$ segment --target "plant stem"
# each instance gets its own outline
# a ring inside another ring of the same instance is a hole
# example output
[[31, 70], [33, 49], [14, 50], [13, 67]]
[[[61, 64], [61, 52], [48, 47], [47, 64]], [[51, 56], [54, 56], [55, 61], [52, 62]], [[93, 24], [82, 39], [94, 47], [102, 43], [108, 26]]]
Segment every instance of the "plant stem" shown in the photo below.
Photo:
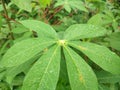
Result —
[[4, 12], [6, 16], [6, 21], [8, 25], [8, 27], [10, 31], [10, 35], [12, 40], [14, 40], [13, 34], [11, 32], [12, 29], [11, 26], [9, 19], [8, 13], [6, 8], [4, 0], [0, 0], [2, 1], [2, 5], [4, 10]]
[[48, 19], [48, 21], [52, 19], [56, 13], [58, 13], [61, 9], [62, 11], [63, 6], [59, 6], [61, 7], [56, 8], [54, 12]]

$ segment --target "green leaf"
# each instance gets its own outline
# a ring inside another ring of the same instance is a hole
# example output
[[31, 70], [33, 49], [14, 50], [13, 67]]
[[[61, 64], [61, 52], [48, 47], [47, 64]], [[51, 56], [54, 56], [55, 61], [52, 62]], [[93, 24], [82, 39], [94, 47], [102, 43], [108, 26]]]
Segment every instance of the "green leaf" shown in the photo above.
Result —
[[8, 84], [4, 82], [0, 82], [0, 89], [3, 90], [11, 90]]
[[69, 45], [71, 45], [71, 46], [76, 48], [81, 51], [86, 55], [95, 63], [103, 69], [114, 74], [120, 74], [120, 57], [113, 52], [112, 52], [107, 48], [106, 47], [91, 43], [87, 42], [81, 42], [77, 41], [79, 42], [70, 42]]
[[66, 4], [67, 5], [64, 5], [65, 10], [70, 13], [72, 9], [71, 9], [70, 5]]
[[[97, 79], [94, 73], [87, 63], [81, 58], [78, 54], [68, 47], [65, 47], [64, 50], [66, 61], [67, 65], [67, 69], [70, 82], [70, 83], [72, 90], [98, 90]], [[92, 84], [91, 82], [92, 80]]]
[[0, 29], [1, 31], [2, 21], [2, 17], [0, 13]]
[[[24, 79], [24, 74], [22, 75], [23, 74], [16, 76], [13, 81], [12, 84], [14, 86], [20, 86], [20, 88], [22, 84]], [[15, 89], [18, 90], [22, 90], [20, 89]]]
[[39, 0], [41, 6], [45, 8], [47, 5], [49, 6], [52, 0]]
[[[27, 64], [26, 66], [24, 65], [25, 66], [24, 68], [22, 64], [21, 66], [14, 67], [7, 69], [5, 76], [7, 78], [5, 79], [7, 83], [9, 83], [11, 85], [13, 80], [17, 74], [21, 73], [23, 70], [27, 68]], [[29, 65], [28, 67], [30, 68]]]
[[103, 25], [110, 24], [115, 20], [114, 16], [112, 12], [107, 10], [108, 11], [104, 11], [104, 13], [102, 17], [103, 21]]
[[73, 9], [79, 9], [77, 10], [88, 12], [88, 11], [85, 6], [85, 5], [82, 1], [78, 0], [69, 0], [70, 4]]
[[3, 11], [3, 8], [1, 3], [0, 6], [0, 12]]
[[[11, 84], [16, 75], [18, 75], [18, 74], [27, 70], [29, 70], [29, 69], [35, 61], [35, 59], [38, 59], [38, 56], [34, 56], [34, 58], [32, 58], [28, 61], [27, 62], [15, 67], [8, 68], [6, 71], [6, 76], [5, 74], [6, 78], [6, 82], [10, 84]], [[40, 57], [40, 54], [39, 55]]]
[[67, 40], [74, 40], [72, 39], [76, 40], [77, 39], [90, 38], [101, 36], [105, 35], [106, 33], [106, 29], [102, 27], [89, 24], [78, 24], [70, 26], [67, 30], [66, 30], [64, 35], [66, 36], [64, 38]]
[[110, 88], [106, 85], [99, 84], [99, 90], [110, 90]]
[[46, 24], [40, 21], [34, 20], [25, 20], [20, 22], [26, 27], [31, 30], [36, 31], [39, 37], [43, 37], [56, 38], [54, 39], [58, 38], [56, 31], [49, 25]]
[[103, 24], [102, 16], [104, 15], [101, 14], [97, 14], [93, 16], [88, 20], [88, 24], [98, 25], [102, 26]]
[[85, 1], [92, 2], [101, 2], [103, 0], [87, 0]]
[[4, 70], [3, 72], [0, 72], [0, 80], [4, 78], [5, 74]]
[[112, 26], [115, 32], [116, 31], [120, 31], [118, 29], [119, 23], [115, 20], [113, 20], [112, 25]]
[[74, 10], [77, 9], [83, 11], [88, 12], [86, 8], [85, 7], [84, 3], [82, 1], [78, 0], [57, 0], [57, 4], [56, 2], [55, 7], [62, 6], [63, 6], [66, 11], [70, 13], [72, 8]]
[[117, 82], [116, 84], [99, 84], [99, 90], [119, 90], [119, 86]]
[[31, 12], [32, 8], [31, 4], [31, 0], [10, 0], [21, 9], [25, 10], [29, 12]]
[[115, 32], [117, 33], [113, 33], [106, 38], [105, 37], [105, 41], [108, 41], [109, 42], [109, 46], [119, 51], [120, 51], [120, 32]]
[[34, 65], [30, 70], [25, 78], [23, 85], [22, 90], [55, 90], [57, 83], [58, 79], [59, 79], [60, 63], [60, 46], [56, 45], [51, 48], [41, 57], [40, 58]]
[[20, 26], [19, 24], [16, 28], [12, 29], [12, 32], [16, 34], [20, 34], [28, 31], [28, 30], [29, 29], [24, 26], [20, 24]]
[[3, 58], [0, 62], [0, 66], [3, 67], [10, 67], [17, 66], [25, 62], [33, 57], [44, 49], [53, 44], [54, 44], [55, 41], [49, 39], [37, 38], [35, 39], [30, 39], [24, 40], [20, 42], [15, 44], [14, 46], [9, 49], [3, 57]]
[[21, 33], [21, 37], [15, 39], [14, 42], [15, 43], [19, 42], [23, 40], [28, 39], [32, 36], [33, 36], [33, 32], [29, 31], [26, 32], [22, 34]]
[[61, 54], [63, 54], [61, 56], [60, 69], [59, 79], [57, 85], [56, 90], [71, 90], [69, 82], [68, 73], [67, 74], [66, 62], [65, 57], [63, 55], [64, 55], [63, 50], [63, 48]]
[[96, 75], [99, 82], [102, 83], [110, 83], [114, 84], [120, 82], [120, 75], [114, 75], [105, 71], [96, 71]]

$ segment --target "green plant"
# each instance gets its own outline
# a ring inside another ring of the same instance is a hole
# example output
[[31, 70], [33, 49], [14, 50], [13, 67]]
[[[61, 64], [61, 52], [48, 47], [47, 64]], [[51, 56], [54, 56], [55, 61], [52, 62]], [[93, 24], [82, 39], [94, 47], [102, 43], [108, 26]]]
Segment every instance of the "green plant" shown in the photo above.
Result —
[[[112, 52], [107, 48], [103, 46], [95, 44], [90, 42], [82, 41], [81, 40], [89, 38], [93, 38], [103, 36], [106, 34], [106, 29], [100, 26], [97, 26], [89, 24], [76, 24], [71, 26], [63, 33], [63, 37], [59, 37], [59, 33], [58, 33], [50, 26], [42, 22], [33, 20], [25, 20], [20, 22], [22, 24], [31, 31], [31, 30], [37, 32], [38, 37], [34, 38], [30, 38], [19, 42], [12, 46], [5, 54], [0, 62], [0, 66], [3, 70], [6, 69], [7, 71], [6, 78], [7, 76], [7, 81], [11, 84], [12, 81], [15, 76], [20, 73], [23, 72], [26, 74], [25, 78], [23, 82], [22, 90], [55, 90], [57, 86], [57, 83], [61, 74], [60, 70], [63, 69], [67, 68], [68, 76], [70, 84], [70, 88], [73, 90], [98, 90], [98, 83], [97, 78], [94, 72], [90, 66], [90, 65], [89, 61], [85, 61], [84, 55], [88, 57], [90, 61], [94, 62], [96, 64], [104, 70], [113, 74], [120, 74], [120, 58], [113, 52]], [[65, 57], [65, 61], [64, 63], [60, 65], [61, 60], [62, 62], [63, 57]], [[63, 68], [62, 68], [65, 63], [67, 67]]]
[[76, 9], [87, 12], [87, 8], [86, 10], [85, 6], [83, 2], [79, 0], [74, 0], [76, 1], [72, 0], [56, 0], [57, 2], [55, 5], [55, 7], [62, 6], [63, 6], [63, 7], [66, 11], [70, 13], [72, 8], [73, 9], [75, 10]]
[[28, 90], [26, 89], [35, 90], [36, 88], [39, 90], [53, 89], [58, 90], [105, 90], [120, 90], [120, 76], [119, 71], [120, 67], [120, 58], [119, 60], [120, 52], [120, 23], [119, 25], [120, 20], [119, 5], [118, 0], [25, 0], [1, 0], [0, 3], [0, 89], [3, 90]]

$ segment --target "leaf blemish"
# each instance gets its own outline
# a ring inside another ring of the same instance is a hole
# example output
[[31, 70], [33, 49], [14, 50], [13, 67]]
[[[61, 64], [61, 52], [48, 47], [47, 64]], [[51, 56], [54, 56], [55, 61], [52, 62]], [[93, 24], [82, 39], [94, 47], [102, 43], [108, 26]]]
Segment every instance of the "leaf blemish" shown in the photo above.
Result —
[[81, 83], [84, 84], [85, 82], [85, 81], [82, 75], [80, 75], [79, 78]]
[[78, 47], [82, 50], [87, 50], [87, 48], [80, 46]]

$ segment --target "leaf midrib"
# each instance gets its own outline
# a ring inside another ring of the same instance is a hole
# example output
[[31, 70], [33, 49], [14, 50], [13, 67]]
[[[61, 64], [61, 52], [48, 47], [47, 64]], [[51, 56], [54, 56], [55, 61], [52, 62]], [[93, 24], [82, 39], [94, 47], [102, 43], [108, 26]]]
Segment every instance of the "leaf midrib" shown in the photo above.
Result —
[[16, 54], [11, 57], [12, 56], [8, 57], [6, 58], [9, 58], [9, 61], [12, 57], [13, 58], [20, 55], [24, 52], [26, 52], [34, 47], [35, 48], [39, 46], [53, 42], [56, 42], [54, 41], [48, 41], [50, 42], [46, 42], [41, 44], [37, 44], [32, 47], [27, 49], [22, 52], [22, 49], [20, 53]]
[[[82, 72], [80, 72], [75, 62], [74, 63], [74, 59], [71, 54], [67, 48], [66, 46], [65, 48], [67, 51], [72, 60], [72, 61], [74, 64], [78, 73], [79, 74], [83, 75]], [[87, 88], [87, 85], [84, 83], [85, 88]], [[81, 83], [81, 82], [80, 81], [80, 83]]]
[[[45, 73], [47, 73], [48, 68], [52, 60], [52, 59], [54, 56], [59, 46], [59, 44], [55, 49], [52, 56], [51, 57], [47, 66], [44, 73], [42, 75], [40, 79], [40, 82], [38, 86], [38, 88], [41, 84], [45, 75]], [[39, 89], [40, 88], [36, 89], [39, 90]]]
[[[95, 52], [89, 49], [87, 49], [87, 51], [97, 55], [99, 57], [104, 59], [105, 55], [103, 55], [101, 56], [99, 53], [96, 53]], [[81, 51], [86, 55], [88, 56], [86, 53], [84, 53], [84, 51], [78, 47], [79, 46], [73, 43], [69, 43], [70, 46], [73, 46], [79, 49]], [[110, 63], [111, 62], [111, 59], [109, 60], [109, 59], [106, 59], [106, 60], [108, 63], [113, 64], [113, 63]], [[96, 60], [91, 59], [94, 62], [96, 62]], [[98, 63], [97, 65], [99, 65]], [[79, 45], [80, 46], [80, 45]]]

